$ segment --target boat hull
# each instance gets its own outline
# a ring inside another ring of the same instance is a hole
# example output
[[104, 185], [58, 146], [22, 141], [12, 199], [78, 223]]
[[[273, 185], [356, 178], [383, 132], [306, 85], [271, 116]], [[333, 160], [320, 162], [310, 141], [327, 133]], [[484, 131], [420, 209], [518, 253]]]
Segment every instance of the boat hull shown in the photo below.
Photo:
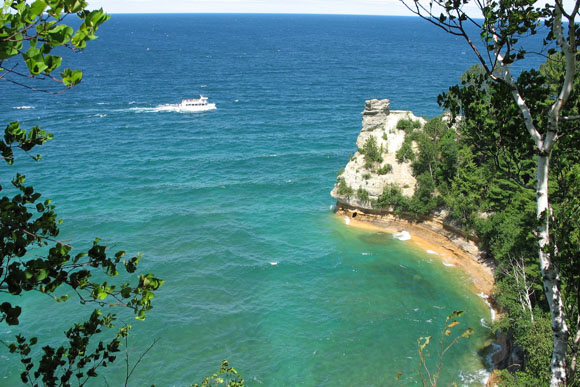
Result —
[[186, 112], [201, 112], [215, 110], [217, 109], [216, 105], [213, 103], [202, 106], [186, 106], [178, 105], [178, 109], [181, 111]]

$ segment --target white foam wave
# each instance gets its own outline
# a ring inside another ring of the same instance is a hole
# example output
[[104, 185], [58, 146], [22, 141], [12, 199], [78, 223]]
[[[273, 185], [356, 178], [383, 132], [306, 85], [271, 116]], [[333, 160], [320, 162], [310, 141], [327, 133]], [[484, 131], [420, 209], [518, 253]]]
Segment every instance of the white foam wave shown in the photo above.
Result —
[[492, 306], [491, 305], [488, 300], [489, 296], [482, 292], [478, 294], [477, 295], [483, 299], [486, 304], [490, 309], [490, 314], [492, 323], [496, 318], [496, 313]]
[[411, 239], [411, 235], [406, 231], [400, 231], [402, 232], [392, 234], [394, 238], [402, 241], [406, 241]]
[[489, 326], [484, 318], [481, 318], [480, 321], [481, 326], [487, 329], [491, 329], [491, 327]]
[[94, 117], [100, 117], [100, 118], [108, 116], [106, 115], [108, 114], [100, 113], [99, 114], [95, 114]]
[[461, 381], [460, 385], [465, 386], [476, 384], [486, 385], [489, 378], [491, 374], [489, 370], [483, 369], [470, 372], [460, 372], [459, 377]]
[[344, 218], [346, 226], [347, 225], [351, 224], [350, 223], [350, 218], [346, 216]]
[[456, 265], [454, 264], [447, 263], [444, 261], [442, 261], [442, 264], [447, 267], [452, 267]]
[[336, 204], [332, 204], [329, 206], [329, 210], [334, 212], [336, 209]]
[[274, 266], [278, 265], [278, 262], [277, 261], [268, 262], [270, 263], [270, 265]]
[[95, 104], [100, 105], [104, 105], [108, 103], [104, 102], [98, 102]]
[[364, 253], [360, 253], [364, 256], [367, 256], [372, 254], [367, 252], [362, 252]]
[[439, 255], [440, 254], [432, 250], [426, 250], [426, 253], [429, 254], [435, 255]]
[[168, 112], [178, 112], [179, 110], [176, 105], [170, 104], [166, 104], [168, 105], [159, 105], [155, 107], [138, 107], [130, 108], [129, 110], [140, 113], [147, 113]]
[[34, 109], [36, 107], [25, 105], [21, 106], [17, 106], [13, 107], [13, 109], [22, 110]]

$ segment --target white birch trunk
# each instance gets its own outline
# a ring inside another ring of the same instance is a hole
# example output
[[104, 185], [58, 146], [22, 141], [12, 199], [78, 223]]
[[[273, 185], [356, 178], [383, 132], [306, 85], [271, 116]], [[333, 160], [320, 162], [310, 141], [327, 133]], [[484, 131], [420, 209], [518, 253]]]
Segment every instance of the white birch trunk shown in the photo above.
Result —
[[552, 320], [553, 338], [553, 349], [550, 385], [554, 387], [566, 385], [566, 358], [567, 342], [569, 331], [566, 323], [564, 306], [561, 295], [559, 271], [552, 259], [549, 249], [549, 218], [548, 177], [550, 157], [548, 153], [541, 152], [537, 157], [537, 204], [538, 232], [538, 253], [540, 261], [544, 290], [549, 305]]
[[575, 376], [577, 366], [578, 352], [580, 344], [580, 311], [578, 311], [577, 321], [576, 326], [576, 333], [572, 349], [572, 356], [570, 368], [570, 377], [571, 379]]

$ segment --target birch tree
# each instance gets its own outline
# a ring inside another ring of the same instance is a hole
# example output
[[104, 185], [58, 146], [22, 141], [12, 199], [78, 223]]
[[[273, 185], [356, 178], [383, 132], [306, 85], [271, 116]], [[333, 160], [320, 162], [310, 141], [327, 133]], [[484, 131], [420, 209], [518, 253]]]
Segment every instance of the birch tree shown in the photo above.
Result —
[[[580, 0], [576, 1], [566, 8], [561, 0], [553, 0], [538, 8], [533, 0], [447, 0], [415, 1], [401, 0], [410, 11], [450, 34], [463, 38], [475, 54], [489, 79], [508, 87], [525, 125], [522, 129], [533, 140], [536, 157], [536, 184], [537, 248], [542, 274], [543, 286], [551, 314], [553, 334], [553, 351], [551, 367], [551, 386], [566, 385], [567, 370], [566, 357], [569, 330], [566, 320], [566, 311], [563, 301], [559, 269], [554, 261], [557, 250], [550, 244], [550, 222], [552, 218], [548, 190], [551, 153], [555, 144], [568, 132], [561, 130], [560, 123], [565, 120], [572, 120], [580, 118], [563, 116], [563, 109], [573, 90], [574, 79], [577, 75], [576, 65], [577, 57], [577, 32], [576, 18], [579, 14]], [[525, 99], [514, 77], [512, 64], [532, 54], [523, 49], [523, 37], [543, 33], [543, 39], [549, 53], [559, 51], [565, 60], [565, 77], [554, 87], [558, 90], [549, 109], [541, 113], [534, 111]]]

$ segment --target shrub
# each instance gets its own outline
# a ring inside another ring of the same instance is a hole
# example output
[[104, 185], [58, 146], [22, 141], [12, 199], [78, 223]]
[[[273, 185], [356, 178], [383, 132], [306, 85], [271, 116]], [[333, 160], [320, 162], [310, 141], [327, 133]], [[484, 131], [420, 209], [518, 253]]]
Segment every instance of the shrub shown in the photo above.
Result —
[[387, 163], [376, 171], [380, 175], [385, 175], [392, 172], [393, 168], [392, 165]]
[[399, 187], [393, 184], [389, 184], [384, 187], [383, 192], [377, 200], [376, 205], [377, 208], [383, 208], [392, 207], [398, 211], [402, 211], [406, 210], [409, 204], [409, 199], [404, 196], [403, 195]]
[[400, 119], [397, 123], [397, 129], [404, 130], [407, 132], [413, 131], [414, 129], [418, 129], [422, 126], [420, 121], [415, 121], [409, 118], [402, 118], [404, 119]]
[[412, 148], [411, 143], [406, 138], [401, 147], [396, 153], [396, 158], [399, 163], [401, 163], [409, 161], [414, 161], [415, 159], [415, 155]]
[[370, 136], [363, 146], [364, 147], [358, 151], [364, 155], [365, 161], [365, 166], [367, 169], [371, 169], [375, 163], [380, 163], [384, 160], [381, 155], [383, 151], [382, 147], [378, 147], [376, 138], [374, 136]]
[[361, 187], [357, 190], [357, 197], [362, 200], [367, 201], [369, 201], [369, 195], [368, 191]]
[[339, 178], [338, 183], [338, 194], [342, 196], [350, 197], [354, 194], [354, 190], [348, 185], [347, 184], [344, 178]]

